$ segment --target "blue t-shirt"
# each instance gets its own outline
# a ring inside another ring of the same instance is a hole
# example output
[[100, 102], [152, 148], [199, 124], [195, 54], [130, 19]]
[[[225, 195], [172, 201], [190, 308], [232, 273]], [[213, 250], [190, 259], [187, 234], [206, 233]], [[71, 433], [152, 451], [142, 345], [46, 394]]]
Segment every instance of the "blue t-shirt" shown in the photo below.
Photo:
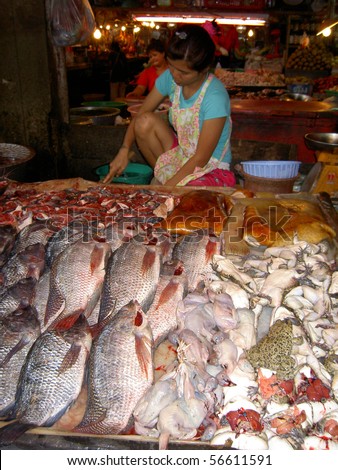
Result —
[[[199, 126], [201, 130], [204, 121], [210, 119], [221, 117], [227, 117], [220, 139], [213, 153], [214, 158], [220, 159], [225, 146], [231, 132], [230, 111], [230, 99], [227, 91], [223, 83], [214, 76], [207, 89], [201, 104], [199, 115]], [[173, 101], [175, 89], [177, 86], [174, 81], [169, 68], [156, 79], [155, 85], [158, 91], [164, 96], [168, 96], [171, 102]], [[180, 96], [180, 109], [190, 108], [195, 102], [203, 86], [203, 83], [198, 91], [189, 99], [185, 99], [181, 89]], [[231, 151], [230, 146], [223, 160], [223, 161], [231, 163]], [[169, 117], [170, 120], [170, 112]]]

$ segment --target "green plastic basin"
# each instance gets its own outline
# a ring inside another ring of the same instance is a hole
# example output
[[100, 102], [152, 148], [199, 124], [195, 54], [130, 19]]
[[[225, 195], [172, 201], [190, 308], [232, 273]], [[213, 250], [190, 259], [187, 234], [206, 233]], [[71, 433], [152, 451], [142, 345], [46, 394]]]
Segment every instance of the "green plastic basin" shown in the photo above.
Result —
[[[153, 176], [153, 170], [150, 166], [143, 164], [136, 163], [131, 162], [127, 166], [123, 174], [118, 177], [113, 178], [112, 183], [120, 183], [138, 185], [146, 185], [150, 183]], [[97, 168], [95, 172], [100, 178], [100, 180], [104, 178], [108, 173], [109, 169], [109, 165], [105, 164]]]

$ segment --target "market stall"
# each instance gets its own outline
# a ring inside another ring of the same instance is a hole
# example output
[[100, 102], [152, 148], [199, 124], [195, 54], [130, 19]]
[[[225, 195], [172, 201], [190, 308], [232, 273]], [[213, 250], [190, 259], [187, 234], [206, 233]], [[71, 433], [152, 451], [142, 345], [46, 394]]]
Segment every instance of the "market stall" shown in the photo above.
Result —
[[[80, 448], [84, 445], [95, 448], [164, 448], [171, 446], [259, 449], [286, 448], [290, 449], [337, 448], [337, 306], [336, 249], [337, 217], [328, 196], [323, 194], [256, 194], [240, 188], [169, 188], [144, 186], [106, 185], [78, 179], [31, 184], [10, 183], [1, 197], [1, 285], [2, 387], [6, 387], [6, 399], [1, 414], [14, 420], [11, 424], [1, 423], [0, 442], [4, 445], [17, 437], [16, 445], [52, 448]], [[30, 335], [19, 350], [13, 346], [26, 335], [23, 326], [9, 335], [8, 318], [24, 325], [29, 317]]]

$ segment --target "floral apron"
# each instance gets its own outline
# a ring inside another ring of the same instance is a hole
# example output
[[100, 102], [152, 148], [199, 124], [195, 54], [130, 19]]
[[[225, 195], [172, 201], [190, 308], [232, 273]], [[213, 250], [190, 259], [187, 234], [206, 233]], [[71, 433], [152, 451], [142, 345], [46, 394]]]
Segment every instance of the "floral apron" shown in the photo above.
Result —
[[[154, 174], [157, 180], [163, 184], [171, 178], [195, 153], [197, 146], [200, 133], [199, 126], [199, 111], [206, 91], [210, 83], [214, 76], [211, 73], [205, 82], [199, 95], [192, 107], [184, 109], [180, 109], [179, 104], [181, 87], [177, 86], [174, 95], [171, 112], [172, 112], [172, 124], [177, 133], [179, 145], [160, 155], [155, 165]], [[229, 147], [229, 138], [221, 155], [221, 160], [212, 157], [204, 167], [196, 167], [193, 173], [188, 175], [179, 182], [177, 186], [183, 186], [192, 181], [218, 168], [226, 153]]]

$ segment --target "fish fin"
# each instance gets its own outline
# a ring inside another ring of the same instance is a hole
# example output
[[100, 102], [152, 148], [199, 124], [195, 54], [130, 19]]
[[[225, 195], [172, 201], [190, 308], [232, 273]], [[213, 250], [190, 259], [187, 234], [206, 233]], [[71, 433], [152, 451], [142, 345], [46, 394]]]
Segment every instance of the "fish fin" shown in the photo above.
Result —
[[168, 302], [175, 294], [179, 286], [179, 284], [173, 279], [170, 280], [170, 281], [163, 290], [158, 301], [156, 308], [157, 309], [162, 305]]
[[161, 433], [159, 437], [159, 450], [168, 450], [169, 441], [170, 435], [169, 433]]
[[153, 249], [149, 249], [147, 246], [147, 250], [143, 258], [142, 264], [142, 268], [141, 269], [144, 276], [150, 269], [151, 269], [155, 262], [156, 258], [156, 251]]
[[89, 328], [93, 339], [97, 337], [101, 332], [103, 329], [109, 322], [114, 315], [113, 315], [115, 311], [116, 300], [115, 299], [114, 306], [106, 316], [96, 324], [90, 326]]
[[0, 363], [0, 367], [5, 367], [3, 366], [7, 365], [10, 360], [14, 355], [25, 347], [29, 342], [29, 340], [28, 340], [23, 337], [22, 337], [18, 343], [9, 351], [5, 357]]
[[21, 423], [17, 421], [12, 422], [0, 429], [0, 447], [10, 446], [15, 441], [28, 430], [33, 428], [35, 426], [27, 423]]
[[61, 364], [58, 374], [60, 375], [62, 374], [71, 368], [76, 362], [82, 349], [80, 345], [72, 344], [68, 351], [67, 352]]
[[96, 245], [95, 245], [90, 258], [90, 270], [92, 274], [98, 269], [98, 267], [102, 265], [102, 261], [105, 255], [105, 251], [102, 246], [100, 244]]
[[152, 363], [152, 352], [151, 354], [152, 347], [152, 343], [149, 339], [145, 337], [140, 337], [137, 333], [135, 336], [135, 348], [138, 361], [142, 372], [148, 380], [150, 378], [148, 373], [149, 371], [149, 364]]
[[218, 253], [218, 242], [211, 239], [210, 238], [206, 246], [206, 261], [209, 262], [212, 260], [213, 256], [214, 255]]
[[56, 330], [61, 331], [70, 329], [76, 322], [79, 318], [83, 312], [82, 308], [81, 310], [75, 312], [71, 315], [69, 315], [63, 318], [56, 318], [56, 319], [48, 328], [48, 330]]
[[51, 319], [55, 317], [57, 318], [63, 311], [65, 308], [66, 303], [64, 298], [60, 291], [59, 292], [58, 286], [51, 283], [50, 288], [50, 294], [48, 298], [45, 315], [44, 322], [45, 327]]

